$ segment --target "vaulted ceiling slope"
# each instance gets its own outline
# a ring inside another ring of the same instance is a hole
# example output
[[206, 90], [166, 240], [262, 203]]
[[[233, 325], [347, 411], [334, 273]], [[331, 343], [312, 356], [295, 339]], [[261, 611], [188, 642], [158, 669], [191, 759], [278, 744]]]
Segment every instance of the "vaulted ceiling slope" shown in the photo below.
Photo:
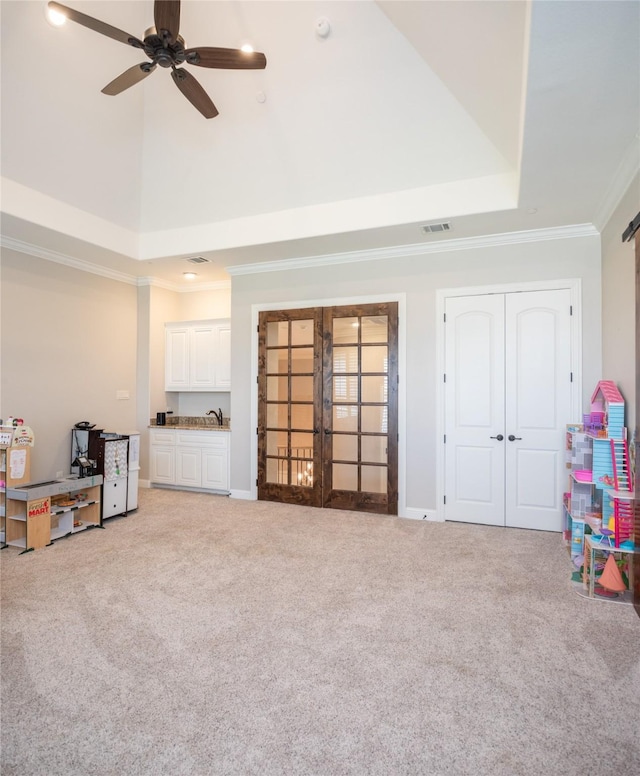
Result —
[[[176, 258], [197, 253], [215, 258], [217, 267], [421, 242], [420, 224], [450, 219], [453, 238], [597, 222], [639, 165], [640, 2], [622, 0], [474, 0], [295, 2], [182, 0], [181, 32], [188, 45], [237, 47], [248, 40], [268, 57], [265, 71], [197, 70], [197, 76], [221, 113], [206, 121], [177, 91], [163, 68], [115, 98], [102, 95], [101, 87], [142, 59], [139, 51], [73, 23], [54, 29], [45, 19], [46, 0], [2, 0], [2, 227], [4, 244], [26, 243], [138, 275], [177, 275]], [[68, 0], [67, 4], [139, 37], [153, 23], [152, 1]], [[318, 18], [328, 18], [332, 31], [324, 40], [315, 33]]]

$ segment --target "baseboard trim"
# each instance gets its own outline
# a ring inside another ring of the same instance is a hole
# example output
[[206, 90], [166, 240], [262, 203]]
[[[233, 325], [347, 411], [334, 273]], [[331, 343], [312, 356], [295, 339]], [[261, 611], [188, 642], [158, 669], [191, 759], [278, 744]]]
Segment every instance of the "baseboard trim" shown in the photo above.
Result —
[[229, 494], [231, 499], [248, 500], [254, 501], [257, 500], [251, 491], [232, 489]]
[[151, 485], [150, 480], [139, 480], [139, 484], [138, 482], [140, 488], [147, 488], [147, 489], [151, 488]]
[[438, 522], [443, 522], [435, 510], [406, 507], [403, 514], [399, 516], [406, 518], [417, 520], [424, 520]]

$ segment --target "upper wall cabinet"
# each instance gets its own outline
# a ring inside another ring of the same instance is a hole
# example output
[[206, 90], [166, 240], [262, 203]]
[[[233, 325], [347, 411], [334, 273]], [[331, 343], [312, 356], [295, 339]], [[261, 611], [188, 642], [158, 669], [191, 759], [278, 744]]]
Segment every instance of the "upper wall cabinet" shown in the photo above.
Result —
[[230, 391], [230, 321], [226, 319], [208, 321], [169, 323], [165, 324], [165, 391]]

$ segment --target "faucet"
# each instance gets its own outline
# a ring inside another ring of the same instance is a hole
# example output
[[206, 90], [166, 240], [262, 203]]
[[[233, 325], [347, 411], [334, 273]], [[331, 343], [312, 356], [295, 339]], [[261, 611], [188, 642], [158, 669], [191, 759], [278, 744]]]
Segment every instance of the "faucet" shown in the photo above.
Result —
[[219, 407], [218, 411], [214, 410], [210, 410], [205, 413], [208, 416], [213, 414], [215, 417], [217, 421], [219, 426], [223, 426], [223, 415], [221, 407], [220, 409]]

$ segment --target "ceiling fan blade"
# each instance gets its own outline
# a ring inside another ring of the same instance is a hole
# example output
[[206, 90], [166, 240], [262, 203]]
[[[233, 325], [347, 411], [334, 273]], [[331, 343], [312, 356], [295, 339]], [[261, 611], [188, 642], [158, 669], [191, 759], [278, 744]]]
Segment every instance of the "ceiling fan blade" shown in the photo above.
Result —
[[186, 98], [207, 118], [213, 118], [219, 114], [217, 109], [199, 82], [186, 70], [182, 68], [180, 69], [174, 69], [171, 74], [173, 79], [177, 86]]
[[166, 31], [168, 36], [169, 42], [175, 42], [178, 37], [180, 22], [180, 0], [155, 0], [154, 7], [154, 19], [155, 25], [158, 35], [162, 35], [162, 31]]
[[144, 62], [130, 68], [121, 74], [103, 88], [102, 93], [113, 96], [118, 94], [139, 82], [148, 76], [156, 69], [156, 65], [149, 62]]
[[254, 52], [246, 53], [238, 49], [234, 49], [210, 47], [202, 47], [185, 50], [186, 60], [189, 64], [203, 67], [227, 69], [264, 69], [267, 63], [264, 53]]
[[49, 2], [47, 7], [61, 14], [70, 20], [95, 31], [125, 44], [139, 48], [143, 48], [144, 44], [134, 36], [97, 19], [63, 5], [56, 2]]

